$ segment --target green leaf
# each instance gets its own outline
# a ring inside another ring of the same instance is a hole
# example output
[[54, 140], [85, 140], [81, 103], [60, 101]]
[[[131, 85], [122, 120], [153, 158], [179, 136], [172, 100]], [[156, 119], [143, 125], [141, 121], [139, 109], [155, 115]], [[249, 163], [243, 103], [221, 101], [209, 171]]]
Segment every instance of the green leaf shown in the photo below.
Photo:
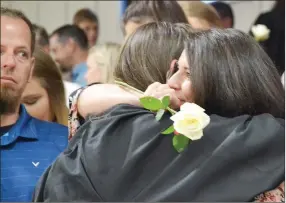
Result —
[[164, 96], [162, 100], [163, 107], [166, 108], [170, 105], [170, 97], [168, 96]]
[[176, 150], [180, 153], [188, 146], [190, 139], [183, 135], [177, 135], [173, 136], [173, 145]]
[[159, 99], [152, 97], [147, 96], [145, 97], [140, 98], [140, 102], [142, 106], [146, 109], [153, 111], [157, 111], [161, 109], [163, 105], [162, 106], [162, 102]]
[[155, 118], [156, 118], [157, 121], [159, 121], [162, 117], [165, 112], [165, 109], [160, 109], [157, 113]]
[[162, 134], [170, 134], [174, 132], [174, 126], [173, 125], [169, 127], [169, 128], [162, 132]]

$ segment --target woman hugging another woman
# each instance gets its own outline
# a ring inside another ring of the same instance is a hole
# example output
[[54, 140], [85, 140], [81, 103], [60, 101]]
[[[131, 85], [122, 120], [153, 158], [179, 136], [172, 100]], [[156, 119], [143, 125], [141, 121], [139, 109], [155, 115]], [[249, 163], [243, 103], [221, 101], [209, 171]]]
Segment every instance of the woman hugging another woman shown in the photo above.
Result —
[[[115, 72], [116, 79], [127, 83], [151, 96], [159, 98], [169, 94], [173, 109], [179, 109], [183, 103], [195, 103], [203, 108], [210, 118], [210, 123], [203, 131], [204, 136], [200, 139], [193, 141], [180, 153], [173, 149], [172, 136], [162, 134], [172, 123], [169, 113], [165, 113], [160, 121], [156, 121], [154, 113], [141, 107], [139, 99], [142, 95], [127, 88], [112, 84], [97, 84], [86, 88], [79, 97], [79, 113], [85, 118], [85, 122], [70, 141], [68, 148], [43, 175], [35, 192], [34, 201], [186, 201], [252, 201], [258, 194], [276, 187], [284, 180], [285, 135], [284, 114], [284, 90], [277, 71], [269, 57], [253, 39], [245, 33], [231, 29], [222, 30], [216, 29], [195, 32], [188, 28], [183, 30], [188, 33], [175, 36], [180, 25], [164, 23], [150, 23], [139, 28], [128, 38], [122, 49], [120, 59]], [[174, 37], [174, 41], [163, 40], [165, 32]]]

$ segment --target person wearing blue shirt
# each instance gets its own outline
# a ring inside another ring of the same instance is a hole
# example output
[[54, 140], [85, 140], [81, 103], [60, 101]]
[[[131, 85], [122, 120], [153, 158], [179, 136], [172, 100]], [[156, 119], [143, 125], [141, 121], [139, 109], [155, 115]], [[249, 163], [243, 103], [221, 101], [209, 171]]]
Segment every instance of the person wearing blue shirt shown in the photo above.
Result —
[[35, 37], [32, 31], [32, 25], [29, 19], [20, 11], [1, 7], [1, 78], [0, 117], [1, 161], [1, 193], [0, 198], [1, 202], [28, 202], [32, 200], [33, 191], [38, 180], [42, 174], [56, 158], [67, 147], [68, 128], [62, 125], [39, 120], [30, 116], [27, 112], [24, 106], [20, 104], [21, 96], [25, 87], [30, 80], [32, 75], [35, 60], [33, 54], [35, 43]]
[[87, 71], [87, 66], [86, 62], [83, 62], [78, 64], [73, 67], [71, 76], [72, 82], [78, 84], [82, 86], [85, 86], [87, 83], [85, 79], [85, 75]]
[[70, 69], [71, 77], [71, 81], [85, 87], [86, 83], [87, 84], [84, 77], [87, 71], [87, 66], [86, 61], [88, 56], [88, 52], [89, 46], [87, 37], [84, 31], [75, 25], [71, 25], [67, 24], [60, 27], [51, 33], [50, 38], [50, 49], [55, 61], [62, 67], [66, 67], [66, 69]]

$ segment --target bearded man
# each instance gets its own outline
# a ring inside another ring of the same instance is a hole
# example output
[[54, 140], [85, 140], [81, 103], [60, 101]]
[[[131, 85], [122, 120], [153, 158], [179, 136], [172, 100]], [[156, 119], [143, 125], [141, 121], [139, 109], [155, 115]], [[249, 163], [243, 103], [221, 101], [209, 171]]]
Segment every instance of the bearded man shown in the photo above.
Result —
[[0, 202], [7, 202], [22, 201], [31, 202], [34, 188], [38, 179], [44, 171], [64, 149], [67, 144], [67, 140], [68, 132], [67, 127], [57, 124], [38, 120], [30, 116], [27, 112], [24, 106], [20, 104], [20, 99], [24, 89], [31, 78], [35, 61], [33, 54], [35, 43], [35, 37], [30, 20], [21, 12], [17, 10], [4, 8], [1, 7], [1, 73], [0, 118], [1, 160], [1, 189]]

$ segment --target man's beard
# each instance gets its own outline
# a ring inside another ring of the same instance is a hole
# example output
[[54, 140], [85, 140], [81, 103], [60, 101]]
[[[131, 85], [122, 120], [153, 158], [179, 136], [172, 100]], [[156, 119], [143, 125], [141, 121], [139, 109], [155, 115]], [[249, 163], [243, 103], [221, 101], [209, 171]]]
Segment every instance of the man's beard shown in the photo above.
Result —
[[1, 84], [0, 101], [0, 115], [4, 115], [16, 113], [21, 97], [21, 91], [18, 91], [6, 85]]

